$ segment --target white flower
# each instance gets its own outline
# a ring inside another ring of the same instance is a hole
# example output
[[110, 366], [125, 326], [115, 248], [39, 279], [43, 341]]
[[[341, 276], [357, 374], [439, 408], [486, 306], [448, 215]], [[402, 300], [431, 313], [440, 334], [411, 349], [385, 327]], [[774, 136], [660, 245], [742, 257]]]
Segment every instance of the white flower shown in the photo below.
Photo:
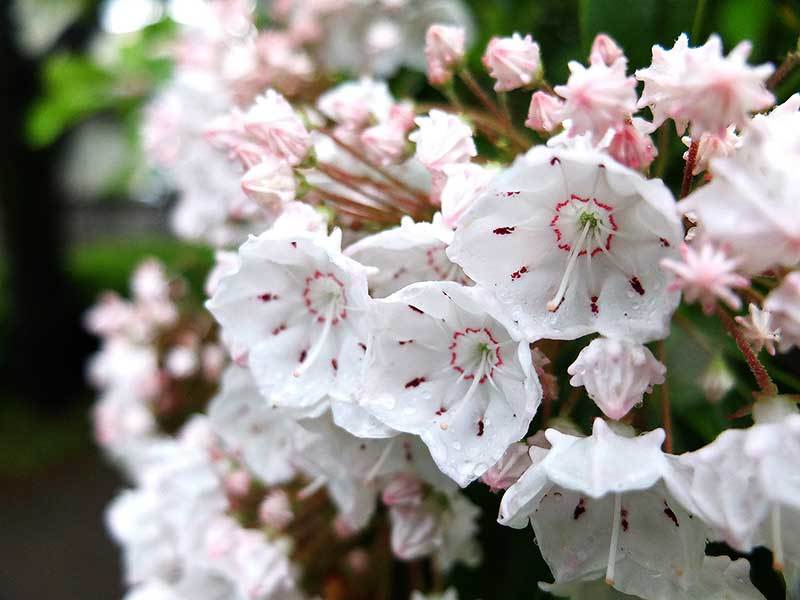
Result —
[[239, 250], [241, 264], [236, 272], [222, 278], [215, 294], [206, 305], [221, 324], [225, 334], [237, 347], [248, 351], [249, 364], [261, 393], [274, 406], [291, 407], [307, 414], [318, 414], [327, 408], [328, 394], [347, 401], [360, 384], [361, 361], [365, 352], [363, 322], [368, 301], [366, 269], [340, 252], [341, 234], [337, 229], [331, 237], [274, 229], [249, 240]]
[[446, 83], [452, 79], [452, 71], [463, 58], [465, 51], [466, 30], [462, 27], [450, 26], [438, 24], [433, 24], [428, 28], [425, 38], [425, 54], [427, 62], [429, 81], [434, 85], [440, 85]]
[[303, 159], [311, 146], [310, 136], [303, 123], [286, 99], [274, 90], [269, 89], [263, 96], [259, 96], [244, 115], [244, 127], [247, 133], [264, 146], [269, 153], [293, 165], [299, 164]]
[[741, 259], [741, 267], [747, 274], [755, 274], [778, 265], [791, 268], [800, 262], [800, 222], [797, 209], [796, 190], [800, 184], [800, 173], [795, 166], [800, 158], [800, 110], [800, 95], [796, 94], [769, 114], [756, 116], [745, 130], [741, 145], [731, 156], [711, 160], [712, 181], [696, 190], [678, 204], [681, 211], [694, 213], [705, 236]]
[[778, 327], [780, 331], [779, 347], [781, 352], [786, 352], [795, 346], [800, 346], [800, 272], [795, 271], [788, 274], [777, 288], [769, 293], [764, 303], [764, 309], [770, 313], [772, 324]]
[[765, 545], [773, 551], [773, 561], [776, 568], [797, 567], [800, 556], [800, 486], [796, 476], [800, 450], [800, 419], [795, 402], [778, 398], [771, 401], [760, 401], [754, 408], [755, 425], [747, 429], [729, 429], [720, 434], [714, 442], [699, 450], [680, 457], [681, 462], [688, 467], [689, 496], [701, 518], [710, 525], [714, 533], [713, 539], [723, 540], [738, 551], [749, 552], [754, 546]]
[[428, 447], [434, 460], [442, 471], [462, 486], [480, 476], [502, 456], [508, 445], [524, 437], [541, 399], [541, 388], [533, 370], [528, 344], [517, 342], [517, 332], [500, 322], [492, 300], [478, 290], [447, 282], [412, 284], [383, 300], [376, 301], [372, 310], [371, 342], [362, 406], [381, 421], [397, 430], [419, 435]]
[[262, 161], [244, 173], [241, 181], [242, 189], [247, 196], [259, 204], [272, 214], [279, 213], [284, 205], [294, 200], [295, 196], [296, 186], [294, 173], [290, 165], [283, 159], [271, 156], [265, 156]]
[[626, 77], [626, 61], [621, 59], [610, 65], [596, 59], [588, 68], [575, 61], [569, 63], [570, 76], [566, 85], [556, 86], [553, 90], [566, 101], [560, 112], [561, 121], [568, 119], [572, 122], [569, 131], [571, 136], [590, 132], [597, 141], [610, 129], [621, 127], [636, 109], [636, 80], [632, 77]]
[[557, 129], [560, 125], [562, 120], [561, 116], [564, 102], [559, 98], [550, 94], [541, 91], [537, 91], [532, 95], [527, 118], [524, 125], [537, 132], [551, 133]]
[[298, 473], [292, 461], [296, 453], [301, 451], [309, 437], [305, 430], [279, 410], [271, 408], [259, 394], [249, 370], [235, 365], [230, 365], [223, 376], [219, 393], [212, 400], [207, 410], [212, 428], [223, 441], [227, 450], [238, 456], [251, 472], [267, 485], [272, 486], [290, 481]]
[[642, 342], [666, 336], [671, 315], [679, 300], [679, 294], [667, 292], [667, 277], [657, 266], [661, 258], [675, 255], [682, 235], [671, 195], [660, 180], [647, 180], [597, 151], [574, 151], [536, 147], [495, 177], [471, 210], [469, 222], [458, 229], [447, 253], [473, 281], [492, 290], [511, 317], [531, 341], [542, 338], [571, 339], [593, 332]]
[[625, 416], [633, 406], [643, 401], [644, 394], [651, 392], [653, 385], [663, 383], [666, 369], [645, 346], [624, 340], [601, 338], [595, 339], [583, 349], [567, 370], [572, 377], [569, 383], [574, 387], [585, 386], [588, 395], [608, 417], [618, 420]]
[[684, 130], [687, 122], [691, 122], [693, 135], [698, 136], [704, 133], [722, 134], [729, 125], [733, 124], [742, 129], [749, 120], [749, 113], [760, 111], [772, 105], [775, 97], [765, 88], [765, 81], [773, 71], [772, 65], [766, 64], [751, 68], [746, 62], [751, 50], [750, 42], [741, 42], [724, 58], [722, 54], [722, 42], [718, 36], [712, 35], [702, 47], [689, 48], [686, 34], [681, 34], [671, 50], [665, 50], [659, 46], [652, 47], [652, 66], [636, 71], [636, 77], [645, 83], [639, 107], [651, 106], [655, 125], [661, 125], [668, 117], [675, 121], [679, 134]]
[[699, 300], [705, 313], [711, 315], [719, 298], [731, 308], [737, 311], [741, 306], [741, 301], [731, 288], [740, 288], [749, 286], [749, 280], [735, 272], [740, 262], [737, 258], [729, 258], [724, 251], [708, 243], [703, 243], [698, 251], [693, 245], [681, 244], [680, 249], [682, 261], [671, 259], [662, 259], [661, 264], [662, 268], [675, 274], [675, 278], [668, 288], [675, 290], [682, 290], [688, 304]]
[[528, 34], [524, 38], [515, 32], [511, 37], [500, 38], [495, 37], [490, 40], [482, 60], [490, 75], [495, 80], [494, 91], [505, 92], [530, 85], [540, 77], [542, 69], [539, 45]]
[[435, 216], [432, 223], [424, 222], [414, 223], [410, 217], [404, 217], [398, 227], [365, 237], [345, 250], [345, 255], [374, 270], [369, 276], [370, 295], [377, 298], [385, 297], [412, 283], [445, 280], [466, 283], [467, 281], [460, 267], [450, 261], [446, 254], [446, 246], [452, 239], [452, 231], [441, 224], [441, 219]]
[[558, 583], [596, 577], [604, 571], [607, 583], [623, 593], [648, 597], [676, 597], [675, 590], [686, 590], [693, 584], [702, 565], [705, 545], [705, 528], [675, 500], [675, 489], [679, 486], [668, 458], [660, 449], [665, 436], [661, 429], [636, 437], [617, 434], [600, 419], [595, 419], [591, 438], [567, 436], [549, 428], [545, 434], [552, 446], [549, 452], [533, 446], [531, 453], [533, 465], [505, 494], [501, 503], [499, 523], [523, 529], [530, 520], [540, 550]]
[[435, 109], [430, 111], [429, 116], [419, 117], [414, 120], [418, 128], [409, 136], [410, 140], [416, 144], [416, 156], [419, 161], [432, 171], [441, 171], [447, 166], [452, 164], [468, 162], [470, 158], [475, 156], [477, 152], [469, 125], [457, 116]]
[[749, 303], [749, 317], [736, 316], [735, 320], [742, 328], [744, 336], [752, 345], [755, 352], [760, 352], [764, 347], [770, 355], [774, 355], [776, 350], [776, 344], [781, 341], [780, 328], [773, 327], [770, 311], [760, 309], [756, 304]]

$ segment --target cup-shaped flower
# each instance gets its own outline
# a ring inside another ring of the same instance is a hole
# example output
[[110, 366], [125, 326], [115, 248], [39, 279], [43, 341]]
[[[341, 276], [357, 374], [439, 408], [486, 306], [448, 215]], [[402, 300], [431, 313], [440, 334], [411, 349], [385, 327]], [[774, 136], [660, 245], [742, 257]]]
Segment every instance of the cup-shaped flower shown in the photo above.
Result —
[[507, 447], [524, 436], [541, 399], [541, 389], [533, 367], [528, 343], [519, 343], [519, 334], [511, 324], [504, 324], [491, 297], [480, 290], [449, 282], [430, 282], [410, 285], [385, 299], [375, 302], [371, 311], [371, 342], [362, 405], [369, 413], [396, 430], [419, 435], [428, 447], [435, 462], [444, 473], [463, 486], [480, 476], [501, 458]]
[[671, 194], [660, 180], [648, 180], [598, 151], [536, 147], [496, 176], [472, 208], [469, 221], [457, 230], [447, 253], [473, 281], [492, 290], [504, 308], [531, 342], [540, 338], [571, 339], [594, 332], [641, 342], [666, 336], [670, 317], [679, 302], [679, 293], [667, 291], [668, 276], [657, 267], [661, 258], [675, 256], [682, 234]]
[[366, 348], [363, 324], [368, 302], [366, 268], [340, 253], [341, 235], [337, 229], [330, 237], [273, 228], [258, 237], [252, 237], [239, 249], [240, 265], [235, 272], [222, 277], [214, 295], [206, 304], [234, 346], [248, 352], [249, 364], [261, 393], [271, 404], [318, 414], [327, 407], [326, 396], [348, 399], [360, 385], [361, 364]]
[[533, 446], [531, 452], [533, 465], [505, 494], [501, 503], [499, 523], [522, 529], [531, 521], [540, 550], [558, 583], [605, 576], [606, 582], [621, 592], [646, 597], [676, 597], [695, 583], [702, 565], [705, 545], [705, 527], [678, 503], [673, 490], [680, 485], [668, 458], [660, 449], [665, 433], [660, 429], [635, 437], [616, 433], [600, 419], [595, 419], [592, 436], [583, 438], [566, 435], [549, 428], [545, 434], [552, 447], [549, 451]]

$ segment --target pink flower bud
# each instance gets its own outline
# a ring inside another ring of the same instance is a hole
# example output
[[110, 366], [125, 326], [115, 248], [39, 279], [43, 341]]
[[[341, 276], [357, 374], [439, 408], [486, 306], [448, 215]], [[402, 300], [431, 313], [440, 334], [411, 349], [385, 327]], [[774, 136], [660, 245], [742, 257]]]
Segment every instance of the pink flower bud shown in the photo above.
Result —
[[491, 77], [496, 80], [494, 91], [509, 91], [530, 85], [541, 76], [541, 62], [539, 45], [527, 34], [523, 39], [518, 33], [514, 33], [512, 37], [500, 38], [495, 37], [490, 40], [482, 60]]
[[204, 378], [210, 381], [217, 381], [220, 377], [223, 369], [226, 363], [226, 353], [220, 345], [211, 343], [204, 346], [202, 350], [201, 359], [202, 370]]
[[468, 162], [477, 152], [469, 125], [457, 116], [435, 109], [430, 111], [429, 116], [417, 117], [415, 121], [418, 127], [408, 138], [416, 144], [416, 158], [431, 171], [441, 171], [447, 165], [458, 163]]
[[293, 520], [294, 516], [287, 493], [282, 490], [274, 490], [267, 495], [259, 506], [259, 518], [261, 523], [279, 531], [284, 530]]
[[290, 165], [285, 161], [276, 157], [266, 156], [263, 161], [249, 169], [243, 176], [241, 181], [242, 189], [247, 196], [258, 203], [263, 207], [274, 213], [279, 212], [281, 206], [294, 200], [296, 188], [294, 173]]
[[224, 478], [224, 487], [228, 495], [236, 498], [240, 498], [247, 495], [249, 493], [252, 481], [249, 474], [244, 469], [237, 469], [227, 474]]
[[464, 28], [435, 24], [428, 28], [425, 39], [425, 52], [428, 68], [428, 77], [431, 84], [436, 85], [444, 84], [451, 80], [454, 69], [463, 58], [465, 51], [465, 32]]
[[360, 140], [368, 156], [381, 166], [396, 164], [404, 157], [407, 142], [406, 131], [396, 126], [392, 122], [388, 122], [367, 128], [360, 134]]
[[537, 91], [532, 96], [527, 119], [524, 125], [535, 131], [547, 133], [552, 133], [561, 123], [560, 114], [563, 104], [559, 98], [541, 91]]
[[402, 560], [413, 560], [431, 554], [442, 542], [442, 531], [440, 521], [436, 515], [422, 507], [393, 507], [390, 511], [391, 532], [390, 539], [391, 547], [395, 556]]
[[257, 98], [255, 104], [245, 113], [244, 124], [245, 131], [250, 135], [272, 155], [285, 160], [292, 165], [298, 164], [303, 160], [311, 145], [311, 138], [303, 123], [283, 96], [270, 89], [264, 95]]
[[620, 58], [624, 58], [624, 53], [614, 40], [606, 34], [601, 33], [596, 36], [593, 42], [590, 53], [590, 62], [600, 61], [610, 66]]
[[617, 129], [608, 147], [609, 154], [619, 162], [633, 169], [642, 170], [647, 168], [655, 158], [657, 151], [650, 137], [642, 132], [632, 123], [626, 123], [622, 128]]
[[481, 481], [490, 487], [491, 491], [496, 492], [500, 490], [506, 489], [516, 482], [531, 464], [529, 453], [529, 446], [525, 443], [518, 443], [510, 445], [500, 460], [494, 465], [481, 477]]
[[422, 502], [423, 492], [422, 485], [419, 479], [407, 473], [400, 473], [394, 477], [385, 487], [382, 494], [382, 501], [388, 506], [413, 506], [418, 505]]

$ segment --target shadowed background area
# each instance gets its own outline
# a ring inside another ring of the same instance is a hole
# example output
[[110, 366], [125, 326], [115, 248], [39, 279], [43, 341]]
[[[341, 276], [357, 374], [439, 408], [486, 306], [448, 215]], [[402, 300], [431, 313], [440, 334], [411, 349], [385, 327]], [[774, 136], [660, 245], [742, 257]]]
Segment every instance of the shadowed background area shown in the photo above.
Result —
[[[85, 384], [84, 365], [97, 343], [81, 328], [81, 315], [103, 289], [126, 293], [130, 272], [144, 257], [155, 256], [199, 287], [212, 258], [210, 250], [171, 239], [166, 219], [172, 199], [144, 164], [137, 134], [143, 103], [169, 72], [169, 65], [151, 50], [171, 35], [173, 24], [160, 18], [165, 6], [154, 0], [13, 0], [3, 4], [0, 64], [2, 152], [0, 159], [0, 546], [0, 600], [46, 599], [84, 600], [120, 598], [122, 590], [118, 553], [104, 531], [102, 511], [122, 482], [93, 445], [89, 413], [94, 394]], [[690, 32], [693, 42], [703, 42], [711, 32], [720, 32], [727, 50], [743, 39], [753, 40], [752, 62], [778, 61], [798, 44], [800, 5], [794, 0], [469, 0], [477, 28], [469, 60], [476, 62], [491, 35], [530, 32], [540, 44], [549, 81], [565, 81], [568, 59], [584, 60], [596, 32], [610, 33], [628, 53], [632, 70], [650, 63], [650, 43], [670, 44], [681, 31]], [[699, 382], [714, 357], [678, 329], [668, 347], [670, 362], [678, 367], [670, 384], [674, 398], [678, 449], [691, 449], [721, 428], [745, 391], [735, 385], [716, 405], [705, 401]], [[539, 559], [534, 568], [528, 533], [488, 526], [495, 514], [484, 512], [487, 555], [483, 570], [457, 574], [481, 598], [519, 599], [526, 583], [546, 577]], [[439, 99], [421, 74], [403, 70], [392, 82], [395, 95]], [[786, 390], [800, 391], [795, 354], [774, 363], [776, 378]], [[780, 588], [770, 577], [767, 556], [755, 555], [763, 592], [774, 597]], [[800, 86], [797, 71], [777, 89], [781, 99]], [[484, 506], [495, 506], [498, 499], [482, 488], [470, 494]], [[729, 343], [720, 330], [708, 334], [722, 346]], [[684, 150], [676, 138], [669, 151], [674, 158]], [[111, 60], [103, 53], [111, 47], [122, 48]], [[678, 172], [665, 173], [670, 182], [680, 177]], [[511, 106], [520, 115], [527, 107]], [[556, 366], [563, 373], [569, 362]]]

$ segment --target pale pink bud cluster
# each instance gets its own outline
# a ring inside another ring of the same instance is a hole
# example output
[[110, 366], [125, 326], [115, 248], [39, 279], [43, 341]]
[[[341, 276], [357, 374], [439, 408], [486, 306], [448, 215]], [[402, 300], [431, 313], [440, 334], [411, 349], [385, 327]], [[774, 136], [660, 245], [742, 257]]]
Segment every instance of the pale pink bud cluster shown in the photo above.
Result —
[[441, 172], [449, 165], [467, 162], [478, 153], [472, 135], [472, 130], [464, 120], [457, 116], [434, 109], [426, 116], [416, 118], [415, 122], [418, 128], [408, 138], [416, 144], [416, 158], [431, 171]]
[[432, 85], [442, 85], [452, 80], [453, 72], [465, 55], [465, 42], [466, 34], [464, 28], [439, 24], [434, 24], [428, 28], [425, 38], [425, 53], [428, 71], [428, 79]]
[[589, 133], [599, 141], [609, 129], [620, 129], [629, 120], [636, 109], [636, 79], [626, 76], [626, 60], [620, 59], [610, 65], [595, 58], [588, 68], [575, 61], [569, 63], [570, 77], [565, 85], [555, 86], [554, 91], [566, 100], [560, 114], [562, 120], [570, 119], [571, 125], [569, 131], [570, 136]]
[[500, 92], [510, 91], [530, 85], [541, 77], [542, 67], [539, 45], [528, 34], [524, 38], [515, 32], [511, 37], [500, 38], [496, 37], [490, 40], [482, 60], [490, 75], [495, 81], [494, 90]]

